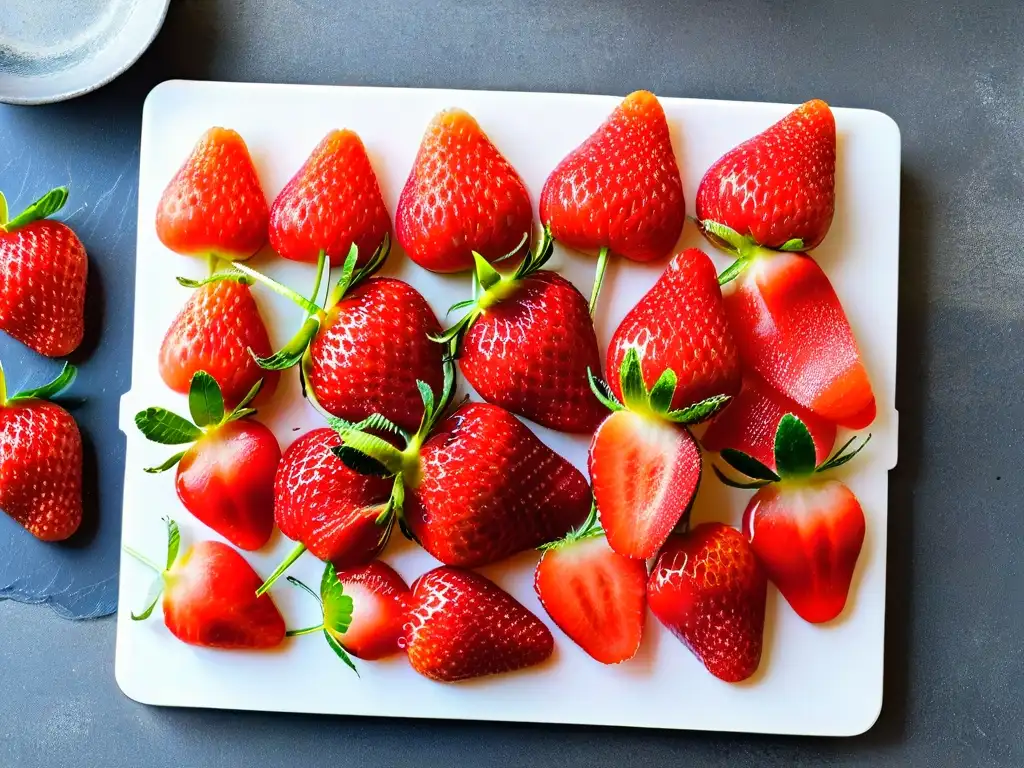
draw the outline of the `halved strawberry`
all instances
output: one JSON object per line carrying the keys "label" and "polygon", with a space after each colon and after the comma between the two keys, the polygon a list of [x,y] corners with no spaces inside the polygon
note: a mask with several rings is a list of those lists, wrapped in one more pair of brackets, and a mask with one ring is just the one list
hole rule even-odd
{"label": "halved strawberry", "polygon": [[705,449],[712,452],[719,452],[727,448],[739,450],[753,457],[771,469],[775,469],[774,441],[779,422],[788,413],[794,414],[808,427],[815,445],[817,462],[826,461],[834,446],[837,432],[836,425],[817,416],[809,410],[790,400],[767,384],[756,374],[749,372],[744,377],[742,387],[738,395],[713,419],[702,437],[701,442]]}
{"label": "halved strawberry", "polygon": [[622,404],[592,380],[596,393],[612,411],[595,433],[590,446],[589,467],[597,509],[610,546],[617,552],[628,557],[643,559],[654,556],[690,507],[700,481],[702,465],[699,447],[685,425],[706,419],[729,400],[728,396],[717,396],[680,410],[671,410],[676,386],[675,372],[666,369],[651,389],[646,388],[641,371],[641,360],[636,348],[630,348],[625,355],[621,371]]}
{"label": "halved strawberry", "polygon": [[243,557],[228,545],[215,541],[198,542],[178,558],[180,536],[177,524],[168,519],[168,548],[165,568],[128,547],[124,550],[159,574],[150,591],[150,602],[142,613],[130,615],[134,621],[145,620],[151,615],[161,597],[165,625],[180,641],[197,646],[227,649],[265,649],[278,646],[285,639],[285,622],[268,594],[257,597],[256,590],[262,580]]}
{"label": "halved strawberry", "polygon": [[865,517],[859,502],[847,486],[838,480],[820,477],[822,473],[847,463],[867,444],[870,434],[856,449],[848,450],[856,438],[851,438],[828,460],[816,465],[815,443],[805,425],[795,415],[787,414],[779,423],[775,438],[775,472],[749,455],[727,449],[720,454],[731,466],[753,479],[741,482],[730,479],[715,467],[716,474],[727,484],[737,487],[758,489],[744,512],[743,531],[770,579],[797,613],[808,622],[820,623],[835,619],[844,609],[865,535]]}
{"label": "halved strawberry", "polygon": [[639,648],[645,619],[647,570],[645,562],[620,555],[610,548],[597,521],[595,507],[585,524],[562,539],[542,547],[543,554],[536,568],[534,586],[542,605],[561,630],[593,658],[604,664],[616,664],[632,658]]}
{"label": "halved strawberry", "polygon": [[390,566],[378,559],[360,567],[336,572],[332,563],[327,563],[321,581],[319,595],[297,579],[288,576],[289,582],[303,589],[317,599],[321,606],[322,620],[319,625],[286,632],[289,637],[321,632],[338,657],[355,671],[357,669],[348,654],[366,660],[376,660],[402,651],[407,599],[410,593],[408,586]]}

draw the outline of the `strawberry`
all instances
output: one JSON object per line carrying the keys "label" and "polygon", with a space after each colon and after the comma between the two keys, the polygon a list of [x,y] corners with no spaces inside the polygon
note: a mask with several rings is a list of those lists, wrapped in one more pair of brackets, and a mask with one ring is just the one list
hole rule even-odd
{"label": "strawberry", "polygon": [[[723,292],[726,312],[744,364],[782,394],[824,419],[852,429],[863,429],[874,420],[876,413],[874,394],[856,341],[843,308],[827,276],[813,259],[803,254],[768,252],[755,248],[755,253],[743,255],[719,277],[722,282],[736,281]],[[724,236],[733,238],[737,233],[718,229]]]}
{"label": "strawberry", "polygon": [[62,208],[68,198],[68,190],[63,187],[50,191],[15,218],[8,220],[6,200],[0,193],[0,329],[40,354],[51,357],[68,355],[78,348],[84,336],[84,306],[88,264],[85,248],[74,232],[64,224],[47,218]]}
{"label": "strawberry", "polygon": [[803,104],[780,121],[722,156],[705,174],[698,188],[696,203],[697,217],[709,239],[719,245],[727,244],[705,223],[710,221],[734,230],[754,245],[784,250],[811,250],[823,240],[831,224],[835,205],[836,131],[834,115],[824,101],[814,100]]}
{"label": "strawberry", "polygon": [[164,623],[173,635],[184,643],[203,647],[229,649],[268,649],[280,645],[285,637],[285,622],[269,595],[256,596],[255,592],[260,583],[260,577],[237,551],[218,541],[206,541],[195,544],[179,557],[180,534],[176,522],[168,520],[168,548],[165,569],[129,547],[124,550],[159,574],[151,590],[149,605],[139,614],[131,613],[134,622],[149,618],[162,596]]}
{"label": "strawberry", "polygon": [[526,608],[488,579],[471,571],[452,567],[438,567],[421,576],[412,586],[404,643],[412,667],[421,675],[440,682],[453,682],[487,675],[504,673],[540,664],[549,658],[553,651],[553,637],[545,625]]}
{"label": "strawberry", "polygon": [[609,251],[639,263],[667,257],[680,237],[685,220],[684,193],[664,111],[656,97],[648,91],[636,91],[628,96],[590,137],[561,161],[545,182],[540,200],[540,217],[555,239],[574,249],[600,251],[590,307],[593,313],[603,279]]}
{"label": "strawberry", "polygon": [[743,531],[770,579],[797,613],[810,623],[827,622],[837,617],[844,609],[865,535],[865,517],[859,502],[847,486],[838,480],[820,477],[823,473],[847,463],[868,443],[870,435],[856,448],[849,450],[855,439],[850,439],[831,457],[817,465],[815,443],[805,424],[794,415],[788,414],[780,420],[775,436],[774,471],[746,453],[728,449],[721,451],[723,460],[752,479],[741,483],[731,479],[715,467],[716,474],[730,486],[758,489],[743,513]]}
{"label": "strawberry", "polygon": [[66,363],[61,373],[52,383],[7,397],[4,373],[0,366],[0,508],[37,538],[46,541],[59,541],[69,538],[79,527],[82,517],[82,471],[83,455],[81,437],[75,421],[67,411],[49,400],[68,387],[75,378],[76,368]]}
{"label": "strawberry", "polygon": [[739,390],[741,378],[739,355],[728,325],[715,267],[708,256],[698,249],[688,249],[674,257],[658,281],[620,323],[613,336],[607,354],[607,379],[616,397],[622,397],[618,374],[628,349],[636,348],[642,359],[643,379],[648,386],[653,386],[664,370],[672,369],[678,383],[670,408],[679,409],[716,395],[735,395]]}
{"label": "strawberry", "polygon": [[516,171],[489,139],[472,116],[459,108],[440,112],[428,126],[412,169],[400,196],[396,216],[396,234],[399,242],[412,260],[426,269],[437,272],[457,272],[472,269],[474,251],[491,263],[520,253],[533,225],[532,207],[527,189]]}
{"label": "strawberry", "polygon": [[269,428],[250,417],[256,412],[247,405],[259,394],[260,381],[233,410],[226,410],[221,391],[214,378],[200,370],[193,378],[189,395],[190,412],[194,423],[162,408],[152,407],[138,413],[135,418],[136,425],[149,440],[168,445],[191,445],[159,466],[145,470],[151,473],[164,472],[177,464],[176,491],[183,505],[199,520],[241,549],[257,550],[267,543],[274,528],[274,479],[282,455],[277,440]]}
{"label": "strawberry", "polygon": [[641,374],[642,362],[636,348],[628,348],[621,368],[621,403],[596,381],[592,380],[594,391],[612,412],[600,426],[592,438],[589,455],[589,467],[596,505],[610,546],[616,552],[626,557],[645,559],[655,555],[676,525],[689,510],[700,482],[702,463],[699,447],[686,426],[709,417],[728,400],[728,396],[715,396],[683,409],[670,409],[675,400],[676,378],[673,369],[665,369],[652,388],[647,389]]}
{"label": "strawberry", "polygon": [[771,469],[775,470],[774,439],[780,421],[788,412],[796,415],[808,428],[812,436],[818,462],[825,461],[833,449],[837,431],[835,424],[824,420],[777,392],[754,373],[746,373],[740,392],[711,422],[700,441],[707,451],[719,452],[727,448],[739,450],[753,457]]}
{"label": "strawberry", "polygon": [[307,628],[287,631],[289,637],[321,632],[336,655],[355,672],[355,666],[348,654],[366,660],[376,660],[401,652],[404,639],[404,627],[406,619],[406,602],[410,592],[402,578],[387,564],[379,560],[374,560],[366,565],[338,572],[330,562],[326,564],[321,582],[319,595],[297,579],[288,576],[289,582],[303,589],[317,599],[321,606],[321,624]]}
{"label": "strawberry", "polygon": [[564,538],[543,547],[543,554],[536,568],[534,586],[540,601],[549,615],[568,636],[593,658],[604,664],[615,664],[632,658],[639,648],[645,617],[647,570],[645,562],[620,555],[610,548],[596,522],[596,510],[592,509],[591,515],[582,527],[571,532]]}
{"label": "strawberry", "polygon": [[276,389],[279,373],[261,369],[248,350],[268,356],[271,352],[269,335],[247,281],[240,276],[219,274],[200,281],[178,278],[181,285],[196,288],[167,331],[159,352],[159,369],[161,377],[170,389],[181,394],[188,394],[195,373],[203,371],[212,376],[220,387],[227,408],[234,408],[259,381],[263,381],[262,395],[265,399]]}
{"label": "strawberry", "polygon": [[[512,414],[497,406],[483,403],[466,403],[445,419],[444,415],[453,395],[453,369],[447,362],[442,397],[436,403],[431,390],[422,383],[425,413],[420,429],[408,438],[404,451],[360,428],[341,429],[341,458],[356,470],[378,472],[395,478],[390,507],[408,533],[442,564],[470,567],[486,565],[560,537],[584,520],[590,505],[590,490],[582,473],[545,445]],[[381,427],[384,422],[377,420],[371,426]]]}
{"label": "strawberry", "polygon": [[387,543],[393,523],[392,517],[385,514],[393,481],[352,471],[335,455],[342,443],[334,429],[324,427],[306,433],[285,451],[275,478],[275,520],[282,534],[299,543],[259,589],[262,595],[307,548],[313,555],[342,569],[365,564],[374,559]]}
{"label": "strawberry", "polygon": [[451,344],[452,355],[458,354],[462,373],[482,398],[547,427],[565,432],[592,433],[606,413],[589,388],[587,370],[599,370],[600,358],[596,335],[585,298],[570,282],[553,272],[541,269],[552,254],[553,242],[545,231],[535,253],[529,253],[514,274],[502,276],[481,257],[476,256],[476,277],[482,292],[475,300],[460,302],[451,309],[470,307],[470,311],[437,340]]}
{"label": "strawberry", "polygon": [[279,194],[271,207],[269,239],[272,246],[283,258],[316,264],[320,250],[325,251],[332,265],[340,266],[354,243],[363,257],[359,266],[363,266],[382,245],[391,230],[391,221],[365,147],[357,134],[350,130],[334,130],[319,143],[305,163]]}
{"label": "strawberry", "polygon": [[241,136],[233,130],[215,127],[203,134],[186,160],[161,195],[156,216],[157,236],[167,248],[179,254],[212,257],[233,261],[248,259],[266,243],[269,215],[267,202],[247,147]]}
{"label": "strawberry", "polygon": [[685,644],[713,675],[726,682],[737,682],[747,679],[756,672],[761,659],[767,596],[767,580],[746,539],[735,529],[720,523],[704,523],[685,533],[672,535],[659,555],[648,581],[647,596],[651,611],[660,622]]}
{"label": "strawberry", "polygon": [[[235,265],[242,271],[290,297],[307,311],[308,317],[294,338],[276,356],[256,358],[260,365],[270,370],[282,370],[300,363],[305,395],[325,413],[355,423],[377,412],[407,431],[415,430],[424,412],[416,381],[423,381],[436,390],[443,384],[442,361],[445,353],[441,345],[430,339],[441,333],[440,325],[425,298],[409,284],[392,278],[370,278],[387,254],[388,238],[369,264],[357,271],[358,252],[355,246],[350,249],[340,279],[321,307],[244,265]],[[321,257],[318,269],[321,276],[326,265]]]}

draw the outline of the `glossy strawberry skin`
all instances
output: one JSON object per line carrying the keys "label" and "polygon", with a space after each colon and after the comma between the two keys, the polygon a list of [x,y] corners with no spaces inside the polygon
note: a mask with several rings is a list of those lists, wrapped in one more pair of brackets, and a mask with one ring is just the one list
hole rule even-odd
{"label": "glossy strawberry skin", "polygon": [[810,410],[821,418],[852,429],[863,429],[875,419],[876,407],[873,391],[848,319],[827,276],[813,259],[803,254],[780,253],[759,258],[726,288],[724,298],[727,315],[744,364],[785,396]]}
{"label": "glossy strawberry skin", "polygon": [[606,378],[617,398],[622,398],[620,370],[626,353],[631,347],[640,350],[642,374],[647,387],[652,387],[665,370],[672,369],[678,378],[671,408],[680,409],[716,395],[735,395],[740,389],[741,373],[739,353],[728,323],[714,265],[706,254],[697,249],[688,249],[674,257],[658,281],[619,324],[608,347]]}
{"label": "glossy strawberry skin", "polygon": [[374,560],[367,565],[338,572],[337,577],[343,586],[345,594],[352,598],[353,604],[351,624],[343,634],[337,634],[336,638],[350,654],[365,660],[377,660],[401,652],[404,636],[409,588],[399,574],[387,564],[379,560]]}
{"label": "glossy strawberry skin", "polygon": [[504,673],[536,665],[548,659],[553,651],[553,636],[541,621],[511,596],[484,577],[471,571],[450,567],[439,567],[423,575],[413,584],[404,642],[412,667],[421,675],[440,682],[453,682],[487,675]]}
{"label": "glossy strawberry skin", "polygon": [[331,414],[355,423],[375,413],[380,413],[408,431],[415,431],[423,415],[423,403],[416,384],[417,379],[426,382],[435,393],[440,393],[443,382],[443,347],[428,337],[441,334],[440,324],[426,300],[409,284],[390,278],[371,278],[356,286],[329,312],[321,330],[310,346],[311,365],[308,372],[308,383],[321,406]]}
{"label": "glossy strawberry skin", "polygon": [[261,378],[264,382],[260,397],[266,399],[276,388],[280,373],[261,369],[248,350],[262,356],[269,356],[272,352],[268,333],[249,286],[230,280],[222,280],[206,284],[196,289],[169,328],[160,348],[159,368],[162,379],[169,388],[178,393],[188,394],[193,375],[202,369],[214,377],[221,388],[226,405],[233,408]]}
{"label": "glossy strawberry skin", "polygon": [[271,430],[261,423],[248,418],[227,423],[206,434],[191,446],[179,462],[176,475],[176,491],[184,506],[198,519],[241,549],[256,550],[268,542],[274,526],[274,479],[281,457],[280,448]]}
{"label": "glossy strawberry skin", "polygon": [[555,273],[541,270],[521,279],[511,295],[483,311],[465,334],[460,349],[460,367],[467,380],[482,398],[544,426],[564,432],[592,433],[608,413],[590,390],[587,371],[600,371],[600,354],[586,299],[571,283]]}
{"label": "glossy strawberry skin", "polygon": [[321,428],[305,434],[285,451],[275,478],[275,520],[282,533],[290,539],[303,543],[312,554],[323,561],[330,561],[339,569],[360,566],[374,559],[386,543],[386,529],[375,522],[389,497],[392,485],[392,479],[354,473],[330,449],[342,444],[336,432],[328,428]]}
{"label": "glossy strawberry skin", "polygon": [[486,403],[466,403],[439,425],[420,449],[420,482],[406,491],[405,514],[409,527],[426,551],[445,564],[471,568],[486,565],[562,537],[569,529],[580,524],[588,514],[591,503],[589,487],[582,473],[545,445],[507,410]]}
{"label": "glossy strawberry skin", "polygon": [[88,266],[85,248],[72,230],[62,223],[49,220],[38,220],[8,232],[0,232],[0,329],[40,354],[49,357],[58,357],[70,354],[80,345],[84,334],[84,305]]}
{"label": "glossy strawberry skin", "polygon": [[280,645],[285,636],[285,622],[268,594],[257,598],[255,593],[262,580],[243,557],[228,545],[213,540],[196,544],[183,554],[163,576],[165,583],[163,609],[165,625],[180,641],[196,646],[226,649],[268,649]]}
{"label": "glossy strawberry skin", "polygon": [[645,559],[654,556],[691,505],[701,478],[701,460],[699,448],[687,428],[666,421],[622,410],[609,415],[593,436],[589,454],[589,467],[595,502],[611,549],[627,557]]}
{"label": "glossy strawberry skin", "polygon": [[59,541],[69,538],[79,527],[82,517],[82,446],[80,433],[72,416],[57,404],[39,400],[14,401],[0,408],[0,508],[35,536],[44,541]]}
{"label": "glossy strawberry skin", "polygon": [[786,414],[792,414],[799,418],[809,430],[815,445],[816,463],[820,464],[828,458],[834,446],[837,432],[836,425],[823,419],[776,391],[755,374],[749,372],[744,378],[740,392],[711,422],[700,441],[706,450],[716,452],[729,448],[746,453],[770,468],[775,470],[774,442],[779,423]]}
{"label": "glossy strawberry skin", "polygon": [[760,489],[745,509],[742,528],[768,577],[801,618],[812,623],[828,622],[840,615],[846,604],[856,565],[865,538],[865,517],[859,502],[846,485],[836,480],[827,479],[801,483],[777,483]]}
{"label": "glossy strawberry skin", "polygon": [[541,221],[550,228],[555,239],[572,248],[588,251],[607,247],[614,253],[634,261],[647,262],[667,256],[680,237],[685,220],[684,193],[664,111],[654,94],[639,90],[626,98],[597,130],[557,166],[545,183],[540,202]]}
{"label": "glossy strawberry skin", "polygon": [[268,205],[247,147],[241,136],[233,130],[213,127],[203,135],[163,193],[157,209],[156,228],[159,239],[170,250],[183,255],[205,256],[211,254],[227,260],[246,260],[266,243],[269,217]]}
{"label": "glossy strawberry skin", "polygon": [[459,108],[440,112],[428,126],[412,170],[400,196],[396,216],[397,239],[410,258],[425,269],[443,273],[465,271],[473,268],[472,252],[476,251],[489,261],[499,260],[517,251],[533,227],[533,214],[528,191],[516,171],[489,139],[472,116]]}
{"label": "glossy strawberry skin", "polygon": [[648,581],[648,604],[658,620],[689,648],[713,675],[726,682],[740,682],[755,673],[761,660],[767,591],[767,579],[745,538],[737,530],[719,523],[705,523],[684,534],[673,534],[659,555]]}
{"label": "glossy strawberry skin", "polygon": [[271,207],[269,238],[273,249],[285,259],[316,264],[320,250],[325,250],[331,265],[340,266],[354,243],[360,255],[356,267],[367,264],[391,230],[391,220],[380,191],[378,181],[364,146],[358,135],[350,130],[336,130],[328,134],[318,145],[304,164],[279,194]]}
{"label": "glossy strawberry skin", "polygon": [[540,601],[551,618],[566,635],[597,661],[606,664],[616,664],[632,658],[640,647],[646,611],[646,585],[648,574],[645,562],[620,555],[611,549],[603,536],[598,535],[546,550],[536,568],[534,586]]}
{"label": "glossy strawberry skin", "polygon": [[729,227],[743,235],[749,235],[757,244],[776,249],[792,239],[801,239],[806,250],[814,248],[825,238],[833,218],[835,201],[836,133],[834,116],[825,101],[813,100],[802,105],[770,128],[733,149],[717,161],[706,173],[699,185],[696,202],[697,218],[701,221],[710,220]]}

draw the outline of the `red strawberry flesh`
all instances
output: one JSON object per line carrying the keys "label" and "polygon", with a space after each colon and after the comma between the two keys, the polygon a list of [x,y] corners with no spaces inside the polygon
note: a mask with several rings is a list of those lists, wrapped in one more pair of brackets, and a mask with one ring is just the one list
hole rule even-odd
{"label": "red strawberry flesh", "polygon": [[343,647],[354,656],[366,660],[375,660],[399,653],[402,649],[406,616],[406,602],[411,591],[399,575],[386,563],[376,560],[362,567],[339,571],[336,576],[343,586],[345,594],[351,597],[353,605],[351,623],[344,633],[335,635]]}

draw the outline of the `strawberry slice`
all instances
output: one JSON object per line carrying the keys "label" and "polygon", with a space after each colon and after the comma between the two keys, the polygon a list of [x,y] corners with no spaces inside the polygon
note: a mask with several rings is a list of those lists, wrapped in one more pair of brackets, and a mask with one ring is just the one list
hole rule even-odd
{"label": "strawberry slice", "polygon": [[540,664],[552,655],[553,637],[545,625],[524,606],[485,577],[465,569],[443,566],[423,574],[412,586],[404,643],[412,666],[421,675],[440,682],[453,682],[487,675],[504,673]]}
{"label": "strawberry slice", "polygon": [[753,457],[771,469],[775,470],[774,441],[779,422],[788,412],[796,416],[807,426],[814,440],[817,462],[826,461],[834,446],[837,432],[836,425],[823,419],[777,392],[754,373],[746,373],[740,392],[711,422],[701,440],[705,450],[719,452],[727,448],[739,450]]}
{"label": "strawberry slice", "polygon": [[749,455],[728,449],[721,451],[723,460],[752,479],[745,481],[732,480],[715,467],[716,474],[730,486],[758,489],[744,512],[743,531],[770,579],[797,613],[810,623],[827,622],[839,616],[845,608],[856,565],[865,538],[865,517],[859,501],[843,482],[820,475],[850,461],[870,441],[870,435],[853,449],[853,437],[827,460],[817,466],[814,440],[804,423],[794,415],[788,414],[780,421],[775,437],[775,472]]}
{"label": "strawberry slice", "polygon": [[379,188],[378,181],[363,143],[357,134],[350,130],[334,130],[324,137],[304,164],[278,195],[271,208],[269,238],[272,246],[283,258],[316,264],[320,251],[325,251],[332,266],[340,266],[354,243],[361,255],[359,266],[364,266],[381,246],[391,230],[391,221]]}
{"label": "strawberry slice", "polygon": [[686,426],[709,417],[728,400],[728,396],[716,396],[679,410],[670,410],[676,388],[676,375],[670,368],[664,371],[651,389],[646,388],[641,372],[641,358],[636,348],[630,348],[625,355],[621,371],[622,404],[592,378],[595,394],[613,411],[600,426],[592,439],[589,456],[589,466],[594,495],[601,521],[611,548],[626,557],[645,559],[656,554],[674,528],[689,510],[700,481],[702,465],[699,447]]}
{"label": "strawberry slice", "polygon": [[321,604],[322,622],[318,625],[286,632],[289,637],[322,632],[330,647],[343,662],[359,674],[349,655],[365,660],[377,660],[401,652],[406,616],[406,604],[410,591],[400,576],[386,563],[376,560],[360,567],[336,572],[332,563],[327,563],[321,581],[319,595],[294,577],[288,577],[288,581],[309,593]]}
{"label": "strawberry slice", "polygon": [[157,235],[165,246],[178,254],[211,257],[232,261],[248,259],[264,245],[267,239],[269,209],[255,167],[244,140],[236,131],[214,126],[204,133],[163,193],[158,206],[156,220]]}
{"label": "strawberry slice", "polygon": [[180,538],[178,526],[173,520],[168,520],[168,542],[166,567],[162,567],[129,547],[124,550],[159,574],[151,590],[150,602],[144,611],[130,616],[135,622],[149,618],[161,598],[165,625],[176,638],[190,645],[226,649],[266,649],[279,646],[285,637],[285,622],[270,597],[255,595],[261,579],[244,558],[228,545],[215,541],[198,542],[178,557]]}
{"label": "strawberry slice", "polygon": [[163,408],[152,407],[137,413],[135,424],[149,440],[166,445],[191,444],[189,448],[174,455],[161,465],[145,471],[152,473],[163,472],[177,465],[176,491],[184,506],[199,520],[241,549],[256,550],[268,542],[274,526],[274,479],[282,455],[277,440],[269,428],[250,417],[256,413],[249,405],[259,392],[263,382],[258,382],[233,410],[226,410],[221,390],[212,376],[200,370],[193,378],[189,395],[192,422]]}
{"label": "strawberry slice", "polygon": [[726,682],[738,682],[748,678],[756,672],[761,660],[767,595],[767,579],[746,539],[735,529],[720,523],[704,523],[684,533],[673,534],[658,557],[648,581],[648,602],[655,617],[690,649],[712,674]]}
{"label": "strawberry slice", "polygon": [[604,664],[616,664],[632,658],[639,649],[645,616],[647,571],[645,562],[620,555],[610,548],[597,521],[595,507],[585,523],[562,539],[542,547],[543,554],[536,568],[534,586],[542,605],[561,630],[593,658]]}

